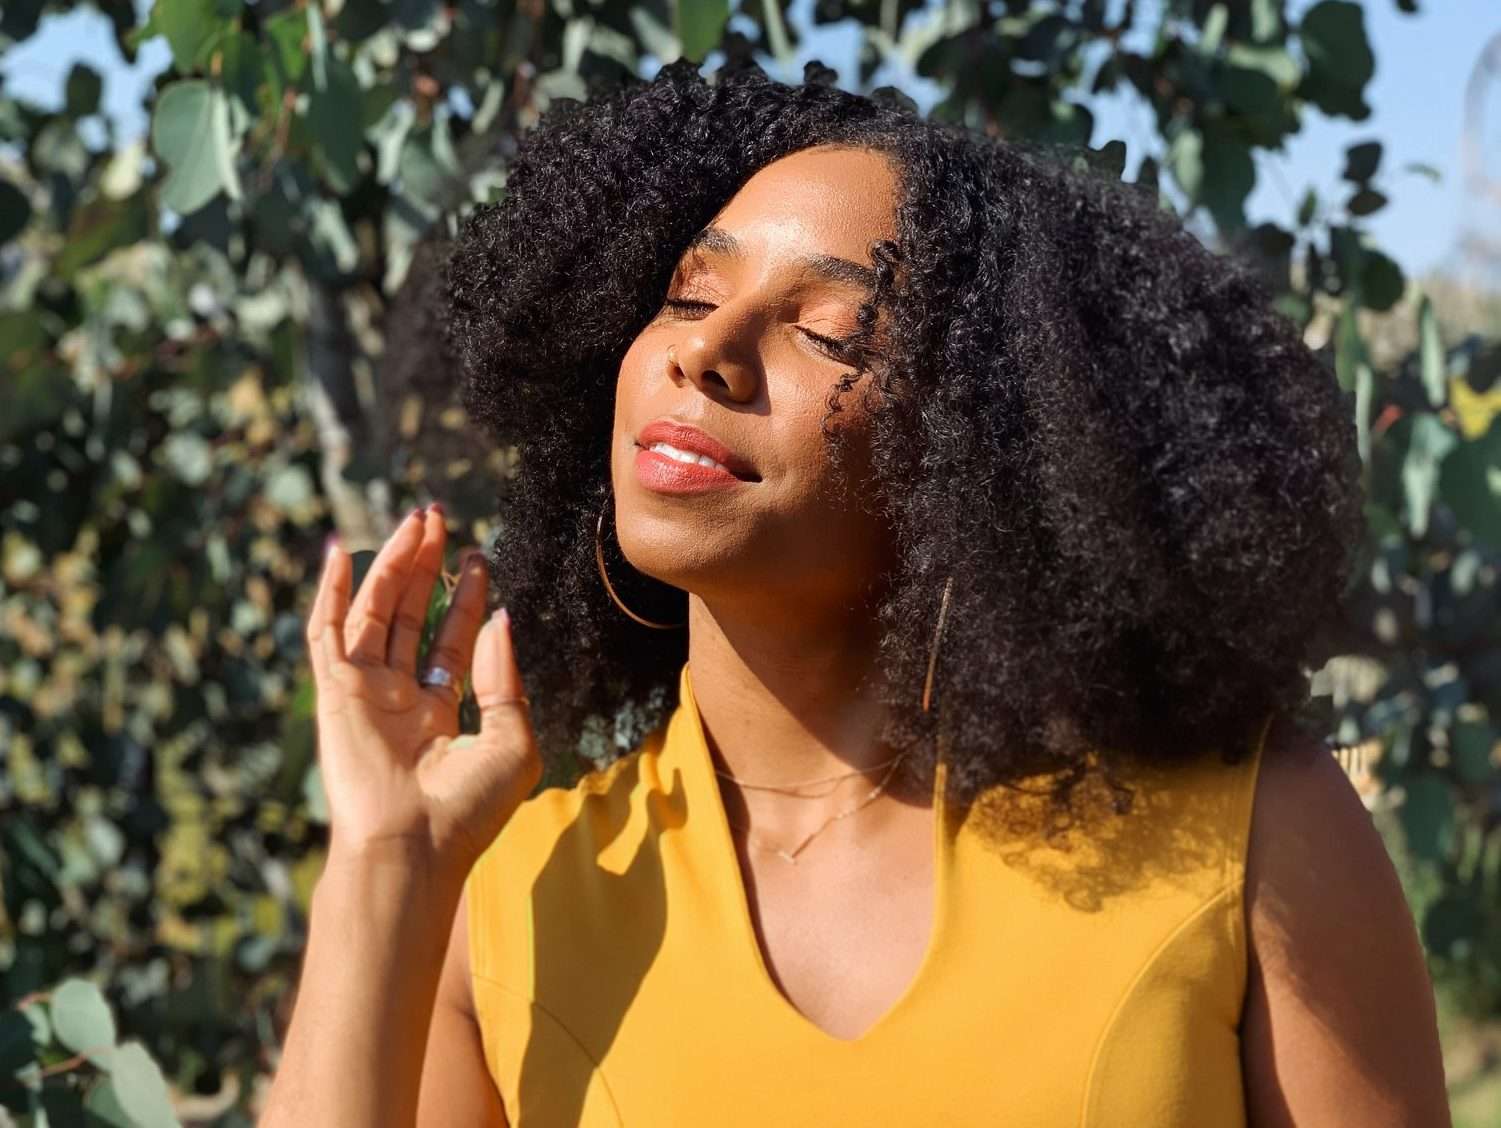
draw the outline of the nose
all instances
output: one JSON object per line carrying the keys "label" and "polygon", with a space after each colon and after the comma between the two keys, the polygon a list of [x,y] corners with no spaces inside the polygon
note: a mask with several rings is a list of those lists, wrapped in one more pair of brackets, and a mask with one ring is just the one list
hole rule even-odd
{"label": "nose", "polygon": [[716,326],[706,326],[711,317],[692,323],[691,331],[684,333],[667,350],[669,374],[674,381],[689,380],[710,398],[723,398],[738,402],[749,402],[757,393],[759,379],[754,361],[740,354],[741,343],[731,339],[731,334]]}

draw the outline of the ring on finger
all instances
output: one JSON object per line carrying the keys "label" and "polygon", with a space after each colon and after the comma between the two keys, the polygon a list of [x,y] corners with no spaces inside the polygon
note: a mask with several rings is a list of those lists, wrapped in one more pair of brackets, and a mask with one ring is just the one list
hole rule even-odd
{"label": "ring on finger", "polygon": [[457,702],[462,699],[463,691],[461,682],[453,673],[444,667],[438,665],[434,665],[427,668],[419,677],[419,683],[425,687],[438,687],[451,689]]}

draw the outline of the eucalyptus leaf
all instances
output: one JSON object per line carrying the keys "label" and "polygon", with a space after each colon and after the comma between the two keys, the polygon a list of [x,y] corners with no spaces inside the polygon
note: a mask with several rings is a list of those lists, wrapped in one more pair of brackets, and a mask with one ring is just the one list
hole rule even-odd
{"label": "eucalyptus leaf", "polygon": [[172,1106],[169,1089],[160,1069],[139,1041],[127,1041],[119,1046],[111,1057],[109,1068],[110,1080],[119,1105],[135,1124],[143,1128],[177,1128],[179,1123]]}
{"label": "eucalyptus leaf", "polygon": [[78,978],[69,978],[52,990],[50,1001],[50,1018],[57,1040],[68,1049],[76,1053],[89,1053],[92,1058],[114,1048],[116,1029],[112,1013],[100,989],[92,983]]}
{"label": "eucalyptus leaf", "polygon": [[1359,216],[1370,215],[1384,207],[1389,202],[1387,197],[1381,192],[1368,188],[1364,188],[1352,194],[1346,204],[1347,209],[1352,215]]}
{"label": "eucalyptus leaf", "polygon": [[1428,295],[1424,294],[1419,303],[1418,322],[1420,375],[1430,406],[1441,407],[1447,400],[1447,369],[1445,352],[1432,302]]}
{"label": "eucalyptus leaf", "polygon": [[1308,187],[1298,209],[1297,222],[1299,227],[1306,227],[1311,223],[1317,213],[1318,203],[1318,196],[1314,188]]}
{"label": "eucalyptus leaf", "polygon": [[1221,232],[1238,232],[1246,226],[1245,203],[1255,185],[1256,174],[1250,148],[1241,142],[1216,133],[1204,136],[1201,159],[1203,167],[1200,196]]}
{"label": "eucalyptus leaf", "polygon": [[1276,0],[1251,0],[1252,24],[1252,39],[1258,42],[1263,42],[1277,38],[1282,31],[1281,6]]}
{"label": "eucalyptus leaf", "polygon": [[1382,311],[1390,309],[1401,299],[1406,287],[1406,279],[1400,267],[1395,260],[1382,252],[1367,248],[1363,253],[1360,280],[1362,304],[1371,310]]}
{"label": "eucalyptus leaf", "polygon": [[273,90],[277,103],[281,102],[284,91],[297,86],[307,68],[309,52],[305,46],[308,35],[308,20],[300,8],[290,7],[267,18],[262,26],[266,44],[266,57],[275,80]]}
{"label": "eucalyptus leaf", "polygon": [[236,151],[230,136],[227,102],[222,91],[202,80],[186,80],[169,85],[159,98],[152,121],[152,149],[170,166],[170,173],[161,191],[161,202],[181,214],[194,212],[223,191],[232,199],[239,199],[241,191],[235,164]]}
{"label": "eucalyptus leaf", "polygon": [[1205,168],[1203,139],[1199,132],[1191,128],[1184,128],[1172,139],[1167,156],[1167,165],[1174,179],[1190,201],[1198,201],[1203,181]]}
{"label": "eucalyptus leaf", "polygon": [[84,1109],[88,1116],[89,1128],[96,1128],[101,1125],[111,1128],[140,1128],[121,1103],[113,1080],[110,1076],[102,1076],[90,1088],[84,1099]]}
{"label": "eucalyptus leaf", "polygon": [[1326,113],[1362,120],[1370,116],[1370,108],[1364,101],[1364,89],[1375,73],[1375,60],[1366,34],[1362,7],[1351,0],[1322,0],[1304,14],[1300,27],[1300,38],[1309,66],[1301,86],[1302,93]]}
{"label": "eucalyptus leaf", "polygon": [[693,60],[702,60],[718,43],[729,16],[729,0],[675,0],[675,27],[676,35],[682,46],[682,55]]}
{"label": "eucalyptus leaf", "polygon": [[1378,169],[1383,151],[1382,143],[1375,141],[1368,141],[1349,146],[1346,150],[1346,162],[1341,175],[1345,179],[1361,185],[1372,178]]}
{"label": "eucalyptus leaf", "polygon": [[363,134],[359,126],[363,111],[359,82],[350,66],[331,54],[323,61],[324,84],[320,87],[316,82],[319,69],[315,66],[315,86],[310,95],[309,119],[324,174],[336,192],[348,193],[359,177],[358,158],[363,142]]}
{"label": "eucalyptus leaf", "polygon": [[75,63],[68,73],[65,83],[64,93],[66,112],[73,117],[83,117],[97,112],[102,91],[102,79],[98,71],[82,63]]}
{"label": "eucalyptus leaf", "polygon": [[1415,539],[1426,535],[1432,503],[1438,494],[1440,468],[1444,459],[1459,443],[1459,436],[1436,415],[1424,413],[1414,418],[1402,469],[1402,477],[1406,502],[1405,511],[1409,531]]}
{"label": "eucalyptus leaf", "polygon": [[151,15],[153,27],[166,37],[172,53],[174,66],[179,73],[186,75],[204,66],[212,49],[238,16],[239,3],[234,0],[156,0]]}

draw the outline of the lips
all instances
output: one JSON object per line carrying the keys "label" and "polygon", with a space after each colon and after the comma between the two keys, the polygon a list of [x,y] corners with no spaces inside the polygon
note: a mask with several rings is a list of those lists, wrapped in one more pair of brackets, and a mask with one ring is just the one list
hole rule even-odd
{"label": "lips", "polygon": [[689,454],[707,457],[718,463],[736,478],[745,481],[759,481],[760,477],[750,462],[707,433],[691,426],[660,418],[646,426],[637,436],[637,446],[647,450],[655,443],[664,443]]}

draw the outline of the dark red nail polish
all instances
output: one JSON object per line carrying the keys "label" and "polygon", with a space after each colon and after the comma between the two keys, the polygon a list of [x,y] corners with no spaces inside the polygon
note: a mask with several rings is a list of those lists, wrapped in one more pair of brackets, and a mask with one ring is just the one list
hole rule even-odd
{"label": "dark red nail polish", "polygon": [[440,517],[446,515],[446,510],[440,501],[435,501],[429,504],[430,509],[438,513]]}
{"label": "dark red nail polish", "polygon": [[423,507],[420,506],[413,509],[408,515],[408,519],[417,518],[421,516],[423,512]]}

